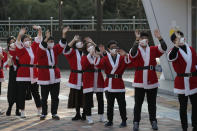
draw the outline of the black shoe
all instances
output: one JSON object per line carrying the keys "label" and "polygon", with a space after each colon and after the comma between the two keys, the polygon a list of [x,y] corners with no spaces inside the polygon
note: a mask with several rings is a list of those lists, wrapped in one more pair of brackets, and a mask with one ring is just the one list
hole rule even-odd
{"label": "black shoe", "polygon": [[76,114],[76,116],[72,118],[72,122],[73,121],[81,120],[82,119],[80,114]]}
{"label": "black shoe", "polygon": [[84,121],[86,120],[86,116],[83,112],[82,115],[81,120]]}
{"label": "black shoe", "polygon": [[18,116],[22,115],[21,114],[21,112],[19,112],[19,109],[16,109],[15,115]]}
{"label": "black shoe", "polygon": [[8,108],[7,112],[6,110],[6,116],[10,116],[11,114],[11,109]]}
{"label": "black shoe", "polygon": [[54,115],[52,115],[52,119],[55,120],[60,120],[60,117],[56,114]]}
{"label": "black shoe", "polygon": [[105,122],[105,127],[108,127],[113,126],[113,122],[109,121],[106,123]]}
{"label": "black shoe", "polygon": [[[186,129],[183,129],[183,131],[187,131],[187,127]],[[194,129],[193,131],[195,131]]]}
{"label": "black shoe", "polygon": [[119,126],[119,128],[123,128],[127,126],[127,122],[126,121],[122,121],[122,122]]}
{"label": "black shoe", "polygon": [[46,119],[46,115],[41,115],[40,118],[40,120],[45,120]]}
{"label": "black shoe", "polygon": [[156,121],[152,121],[151,123],[153,131],[154,130],[158,130],[157,122]]}
{"label": "black shoe", "polygon": [[133,131],[139,131],[139,122],[134,122],[133,125]]}

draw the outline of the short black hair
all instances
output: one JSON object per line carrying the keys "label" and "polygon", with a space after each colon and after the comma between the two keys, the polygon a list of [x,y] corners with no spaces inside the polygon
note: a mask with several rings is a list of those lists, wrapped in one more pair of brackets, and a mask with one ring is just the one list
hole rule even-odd
{"label": "short black hair", "polygon": [[[175,31],[171,36],[171,38],[170,38],[173,43],[176,38],[176,36]],[[184,37],[184,36],[183,32],[179,31],[176,32],[182,36],[180,37]]]}
{"label": "short black hair", "polygon": [[144,37],[149,37],[149,34],[146,32],[140,32],[140,37],[146,36]]}
{"label": "short black hair", "polygon": [[114,44],[118,45],[118,42],[114,40],[110,40],[107,45],[107,46],[109,49],[111,45]]}
{"label": "short black hair", "polygon": [[52,40],[54,41],[54,37],[51,36],[47,39],[49,40],[47,41]]}
{"label": "short black hair", "polygon": [[13,36],[9,36],[11,37],[8,37],[7,42],[7,44],[10,44],[10,42],[13,38],[15,40],[17,39]]}

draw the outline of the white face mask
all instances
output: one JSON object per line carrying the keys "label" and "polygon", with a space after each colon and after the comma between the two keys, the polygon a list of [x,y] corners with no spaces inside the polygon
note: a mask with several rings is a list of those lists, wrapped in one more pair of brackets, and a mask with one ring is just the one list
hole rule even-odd
{"label": "white face mask", "polygon": [[24,45],[27,49],[28,48],[31,46],[31,41],[26,41],[25,43],[24,41]]}
{"label": "white face mask", "polygon": [[114,49],[110,50],[110,53],[113,54],[117,54],[117,49]]}
{"label": "white face mask", "polygon": [[90,53],[90,52],[94,50],[94,46],[89,46],[91,47],[88,47],[87,51]]}
{"label": "white face mask", "polygon": [[10,44],[10,48],[13,49],[17,48],[16,47],[15,43],[11,43],[13,44]]}
{"label": "white face mask", "polygon": [[140,40],[139,43],[141,46],[147,46],[148,44],[148,39],[142,39],[144,40]]}
{"label": "white face mask", "polygon": [[47,47],[51,49],[54,47],[54,43],[47,43]]}
{"label": "white face mask", "polygon": [[179,45],[185,45],[185,38],[183,37],[181,38],[180,39]]}
{"label": "white face mask", "polygon": [[83,47],[83,43],[81,42],[77,42],[76,44],[76,48],[81,49]]}

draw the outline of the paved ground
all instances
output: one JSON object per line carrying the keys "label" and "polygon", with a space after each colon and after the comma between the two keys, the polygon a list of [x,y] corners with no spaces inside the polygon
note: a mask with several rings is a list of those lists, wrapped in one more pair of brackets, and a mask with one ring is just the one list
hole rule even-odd
{"label": "paved ground", "polygon": [[[34,131],[38,130],[41,131],[49,130],[54,131],[118,131],[123,130],[127,131],[131,130],[132,126],[134,100],[133,98],[134,92],[133,88],[129,87],[129,83],[127,85],[126,101],[127,103],[128,125],[129,126],[123,129],[118,127],[121,121],[120,119],[117,102],[115,105],[114,125],[112,128],[108,128],[104,127],[104,123],[98,122],[97,107],[97,103],[95,97],[95,106],[92,111],[95,124],[89,125],[85,122],[80,121],[76,122],[72,122],[71,119],[74,115],[75,111],[67,108],[67,102],[68,98],[69,90],[65,85],[67,81],[68,77],[68,72],[62,72],[63,79],[62,79],[60,95],[59,116],[60,114],[61,120],[57,121],[52,120],[50,114],[45,121],[40,121],[36,114],[36,109],[33,100],[26,102],[26,113],[27,117],[26,119],[22,119],[14,115],[15,110],[14,112],[15,106],[13,110],[12,116],[8,117],[4,115],[0,116],[0,130],[15,131],[25,130]],[[176,97],[163,94],[159,94],[157,104],[158,106],[157,111],[158,125],[160,131],[181,131],[181,128],[178,111],[178,105]],[[140,131],[152,131],[149,122],[148,115],[147,104],[148,103],[144,102],[142,112],[142,119],[140,125]],[[6,112],[7,106],[7,101],[6,97],[7,87],[7,80],[3,84],[2,94],[0,97],[0,109]],[[124,79],[128,81],[131,76],[129,72],[124,75]],[[106,99],[105,101],[105,116],[106,114]],[[192,115],[188,112],[188,118]],[[49,101],[49,111],[50,109],[50,99]],[[191,108],[189,105],[189,112]]]}

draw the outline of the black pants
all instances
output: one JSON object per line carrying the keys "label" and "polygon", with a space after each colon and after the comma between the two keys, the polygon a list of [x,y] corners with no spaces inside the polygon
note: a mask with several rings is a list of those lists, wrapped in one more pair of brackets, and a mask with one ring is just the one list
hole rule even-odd
{"label": "black pants", "polygon": [[[91,116],[92,115],[91,110],[91,109],[93,106],[93,94],[95,93],[92,92],[87,93],[83,94],[85,95],[85,111],[87,116]],[[97,92],[96,94],[98,105],[98,114],[103,114],[104,112],[104,103],[103,96],[103,92]]]}
{"label": "black pants", "polygon": [[126,121],[127,119],[126,114],[127,116],[126,109],[126,103],[125,96],[125,92],[119,92],[115,93],[111,92],[106,92],[107,102],[107,115],[108,121],[112,122],[113,121],[114,107],[114,103],[116,98],[119,108],[120,114],[122,121]]}
{"label": "black pants", "polygon": [[197,96],[197,92],[196,94],[188,96],[186,96],[183,94],[179,94],[178,97],[180,105],[180,115],[182,127],[184,129],[188,128],[187,113],[187,108],[188,98],[189,96],[192,106],[192,115],[191,119],[192,121],[192,125],[195,130],[196,131],[197,129],[197,102],[196,104]]}
{"label": "black pants", "polygon": [[17,102],[18,97],[18,93],[15,92],[18,92],[18,88],[16,80],[17,71],[15,71],[13,66],[11,66],[9,70],[9,78],[8,85],[7,98],[10,110],[15,102],[16,104],[16,109],[20,108],[19,107],[18,100]]}
{"label": "black pants", "polygon": [[135,98],[134,113],[134,120],[132,121],[136,122],[140,122],[141,118],[141,111],[142,105],[144,101],[145,93],[147,96],[148,108],[149,114],[149,118],[151,122],[153,121],[157,121],[156,116],[156,100],[158,88],[151,89],[135,88]]}
{"label": "black pants", "polygon": [[60,87],[60,83],[54,83],[56,84],[45,85],[41,85],[41,89],[42,105],[42,115],[47,115],[48,113],[48,107],[47,102],[49,93],[50,91],[51,99],[51,114],[53,115],[57,114],[58,107],[59,103],[59,95]]}
{"label": "black pants", "polygon": [[19,109],[24,110],[25,108],[26,93],[29,87],[31,93],[33,97],[37,108],[41,107],[41,102],[39,92],[39,85],[38,87],[37,83],[31,84],[31,82],[23,81],[19,81],[17,82],[18,84],[18,97]]}

